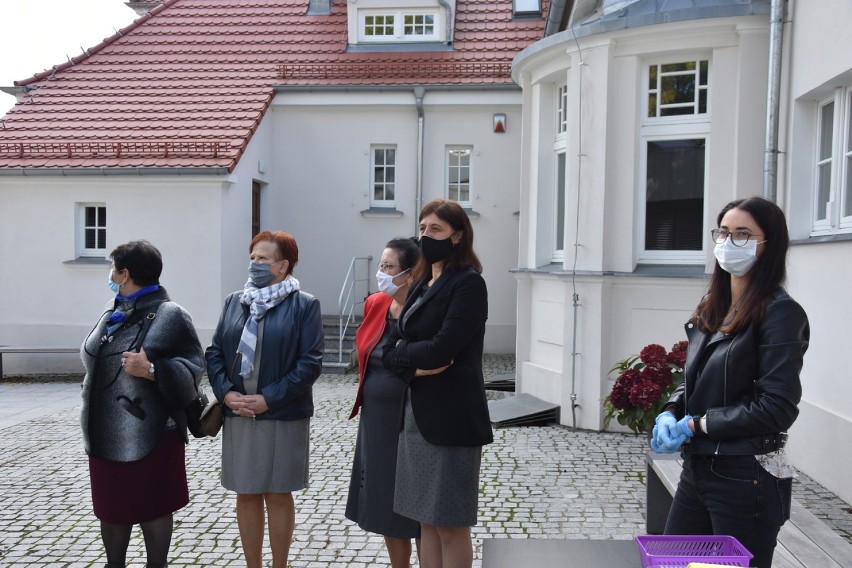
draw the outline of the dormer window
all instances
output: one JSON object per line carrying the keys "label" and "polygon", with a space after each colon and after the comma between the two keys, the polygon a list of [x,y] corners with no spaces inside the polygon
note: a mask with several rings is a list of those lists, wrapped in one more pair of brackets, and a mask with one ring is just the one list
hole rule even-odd
{"label": "dormer window", "polygon": [[455,11],[456,0],[348,0],[346,3],[349,50],[366,52],[385,51],[419,51],[448,50],[452,49],[452,23]]}
{"label": "dormer window", "polygon": [[421,10],[416,11],[390,10],[383,10],[364,10],[360,11],[359,41],[364,42],[424,42],[439,41],[437,20],[438,12]]}

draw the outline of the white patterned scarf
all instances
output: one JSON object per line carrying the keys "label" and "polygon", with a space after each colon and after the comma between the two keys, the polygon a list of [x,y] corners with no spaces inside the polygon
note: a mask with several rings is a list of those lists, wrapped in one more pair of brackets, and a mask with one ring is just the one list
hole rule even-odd
{"label": "white patterned scarf", "polygon": [[264,316],[267,311],[280,303],[291,293],[300,289],[299,281],[290,274],[282,281],[259,289],[250,279],[245,285],[243,293],[240,298],[240,303],[250,306],[250,313],[243,330],[237,351],[241,356],[240,375],[244,378],[250,377],[254,366],[257,338],[258,323]]}

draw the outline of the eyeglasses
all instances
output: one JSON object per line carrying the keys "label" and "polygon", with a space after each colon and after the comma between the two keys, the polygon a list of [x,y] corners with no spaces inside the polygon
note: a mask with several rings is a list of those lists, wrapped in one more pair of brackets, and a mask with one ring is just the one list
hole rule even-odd
{"label": "eyeglasses", "polygon": [[378,262],[378,269],[382,271],[390,270],[396,268],[400,268],[400,266],[382,262]]}
{"label": "eyeglasses", "polygon": [[740,247],[745,246],[750,239],[757,236],[752,234],[748,231],[742,230],[729,231],[725,229],[718,228],[711,230],[711,235],[714,241],[718,244],[722,244],[730,236],[733,245]]}

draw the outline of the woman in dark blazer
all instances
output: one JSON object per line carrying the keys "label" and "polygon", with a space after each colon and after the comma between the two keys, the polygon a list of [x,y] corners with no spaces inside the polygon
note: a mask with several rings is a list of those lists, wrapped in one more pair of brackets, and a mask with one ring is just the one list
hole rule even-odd
{"label": "woman in dark blazer", "polygon": [[383,361],[408,383],[399,442],[394,510],[399,514],[419,521],[421,525],[420,563],[423,568],[450,566],[471,566],[473,554],[470,527],[476,524],[481,453],[482,446],[493,441],[482,373],[483,342],[487,315],[487,292],[479,261],[473,250],[473,231],[468,216],[456,202],[439,199],[426,204],[420,215],[421,258],[414,273],[417,279],[404,305],[395,333],[385,350]]}

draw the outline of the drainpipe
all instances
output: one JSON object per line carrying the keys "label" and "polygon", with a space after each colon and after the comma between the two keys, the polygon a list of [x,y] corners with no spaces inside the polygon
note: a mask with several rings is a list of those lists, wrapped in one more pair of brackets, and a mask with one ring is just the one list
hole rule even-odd
{"label": "drainpipe", "polygon": [[780,103],[781,73],[783,37],[783,28],[786,11],[786,0],[772,0],[770,10],[769,65],[767,100],[766,131],[764,165],[764,179],[763,196],[773,202],[777,201],[778,138]]}
{"label": "drainpipe", "polygon": [[419,86],[414,88],[414,93],[416,106],[418,117],[418,133],[417,146],[416,169],[415,205],[414,218],[415,222],[414,233],[417,236],[419,229],[419,214],[422,208],[422,189],[423,167],[424,139],[424,121],[423,98],[425,94],[425,87]]}
{"label": "drainpipe", "polygon": [[448,24],[447,28],[446,41],[447,45],[451,45],[453,43],[454,27],[454,18],[453,11],[452,7],[447,0],[438,0],[439,4],[446,8],[448,14],[447,19]]}

